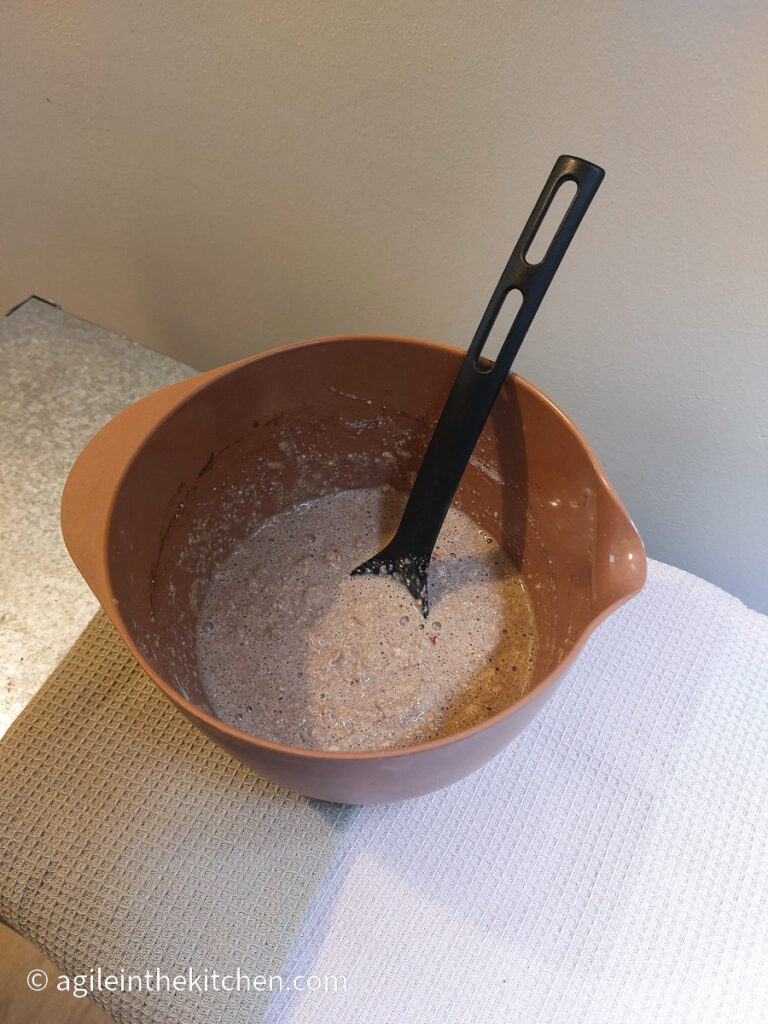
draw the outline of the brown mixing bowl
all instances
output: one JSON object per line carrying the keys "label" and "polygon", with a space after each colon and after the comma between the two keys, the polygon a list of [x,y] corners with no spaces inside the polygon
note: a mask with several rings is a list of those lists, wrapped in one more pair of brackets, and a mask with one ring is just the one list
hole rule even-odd
{"label": "brown mixing bowl", "polygon": [[62,498],[62,529],[71,556],[143,669],[183,713],[224,749],[262,775],[306,795],[331,801],[366,803],[399,800],[444,787],[482,766],[515,737],[551,697],[596,625],[644,586],[647,564],[641,539],[584,437],[562,411],[530,383],[513,374],[507,378],[458,491],[456,502],[503,546],[523,572],[534,606],[540,642],[530,690],[505,710],[466,730],[408,748],[364,753],[325,752],[282,745],[246,733],[217,720],[201,687],[195,652],[196,622],[202,597],[217,563],[265,518],[308,499],[339,490],[385,484],[408,490],[464,353],[456,348],[414,339],[375,336],[319,339],[277,349],[167,387],[124,409],[91,440],[71,470]]}

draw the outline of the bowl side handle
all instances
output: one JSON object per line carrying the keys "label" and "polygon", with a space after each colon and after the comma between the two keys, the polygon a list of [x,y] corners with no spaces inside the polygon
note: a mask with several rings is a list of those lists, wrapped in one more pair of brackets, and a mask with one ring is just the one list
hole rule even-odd
{"label": "bowl side handle", "polygon": [[65,483],[61,501],[61,526],[64,542],[76,566],[107,613],[112,615],[114,603],[107,576],[106,543],[110,510],[122,476],[141,443],[149,436],[166,414],[219,371],[213,370],[165,387],[129,405],[105,425],[88,443],[76,460]]}

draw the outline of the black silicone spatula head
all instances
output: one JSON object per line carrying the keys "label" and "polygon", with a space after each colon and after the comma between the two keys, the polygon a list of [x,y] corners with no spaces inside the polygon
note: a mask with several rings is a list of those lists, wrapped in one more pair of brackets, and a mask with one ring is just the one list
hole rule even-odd
{"label": "black silicone spatula head", "polygon": [[[604,176],[602,168],[576,157],[561,156],[556,162],[504,270],[477,329],[447,399],[426,452],[395,535],[382,551],[353,570],[352,574],[389,574],[403,581],[426,617],[429,611],[428,569],[436,540],[461,479],[499,391],[556,270]],[[576,182],[576,192],[541,261],[530,264],[526,258],[538,230],[560,186],[569,181]],[[497,358],[490,368],[479,368],[478,359],[506,297],[515,288],[523,299]]]}

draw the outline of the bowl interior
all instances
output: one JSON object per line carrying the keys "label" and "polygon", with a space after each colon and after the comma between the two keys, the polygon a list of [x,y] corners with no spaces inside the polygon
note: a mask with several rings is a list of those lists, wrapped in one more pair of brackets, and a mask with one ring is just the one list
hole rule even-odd
{"label": "bowl interior", "polygon": [[[108,568],[113,593],[130,634],[151,667],[191,703],[212,714],[199,680],[195,647],[198,611],[215,566],[266,518],[299,503],[334,491],[385,484],[408,491],[464,352],[443,346],[392,338],[342,338],[302,344],[271,352],[225,371],[179,405],[158,425],[131,462],[115,497],[108,534]],[[527,382],[511,375],[504,385],[457,494],[457,504],[500,542],[524,575],[533,603],[540,638],[532,685],[553,672],[599,617],[636,588],[632,562],[643,550],[636,532],[581,435],[554,405]]]}

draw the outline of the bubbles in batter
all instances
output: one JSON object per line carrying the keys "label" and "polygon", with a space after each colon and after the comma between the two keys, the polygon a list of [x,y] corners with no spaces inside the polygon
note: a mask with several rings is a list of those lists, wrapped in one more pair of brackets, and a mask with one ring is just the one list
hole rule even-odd
{"label": "bubbles in batter", "polygon": [[404,585],[387,576],[349,576],[350,570],[382,547],[395,531],[407,496],[390,489],[370,488],[329,495],[270,519],[215,570],[198,618],[197,649],[202,684],[217,716],[229,724],[270,740],[316,749],[357,751],[405,747],[461,730],[509,706],[527,690],[536,649],[536,629],[531,603],[522,579],[500,546],[470,518],[455,508],[449,510],[429,569],[431,612],[426,622]]}

